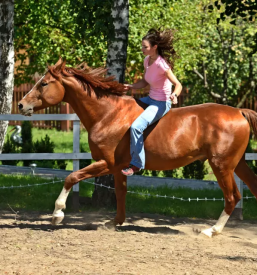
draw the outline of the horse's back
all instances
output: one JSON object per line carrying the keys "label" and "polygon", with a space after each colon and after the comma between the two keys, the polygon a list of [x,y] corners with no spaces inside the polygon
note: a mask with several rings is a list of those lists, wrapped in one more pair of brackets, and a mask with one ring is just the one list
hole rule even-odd
{"label": "horse's back", "polygon": [[[180,164],[179,161],[183,159],[183,163],[189,163],[197,159],[205,159],[211,154],[219,153],[224,153],[224,150],[229,150],[234,143],[239,143],[245,141],[249,135],[249,124],[240,112],[240,110],[232,107],[211,103],[171,109],[160,121],[147,128],[144,134],[145,138],[145,148],[149,158],[162,162],[161,159],[166,159],[170,161],[173,159]],[[160,155],[162,155],[160,160]]]}
{"label": "horse's back", "polygon": [[182,121],[186,119],[194,118],[200,123],[206,124],[210,125],[221,126],[225,123],[233,123],[248,125],[246,120],[239,109],[230,106],[213,103],[207,103],[203,104],[195,105],[185,107],[175,108],[171,109],[167,114],[167,116],[163,116],[163,120],[169,121],[169,122],[177,120]]}

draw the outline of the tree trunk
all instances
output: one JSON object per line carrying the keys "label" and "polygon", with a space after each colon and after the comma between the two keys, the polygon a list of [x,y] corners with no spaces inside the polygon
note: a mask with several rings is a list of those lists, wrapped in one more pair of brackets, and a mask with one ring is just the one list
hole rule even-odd
{"label": "tree trunk", "polygon": [[[12,101],[14,81],[14,47],[13,43],[14,23],[13,17],[14,17],[14,0],[0,0],[0,114],[10,114],[11,112]],[[2,151],[3,146],[8,124],[8,121],[0,121],[0,154]]]}
{"label": "tree trunk", "polygon": [[113,175],[105,175],[107,176],[97,177],[95,179],[96,184],[95,189],[92,198],[92,205],[96,207],[116,207],[116,197],[115,192],[113,189],[104,187],[99,186],[99,184],[101,184],[105,186],[110,186],[113,188],[114,186],[114,179]]}
{"label": "tree trunk", "polygon": [[114,2],[111,13],[112,18],[113,22],[113,30],[110,31],[108,45],[108,52],[106,64],[108,69],[108,75],[112,75],[115,76],[116,80],[120,82],[120,83],[124,83],[125,79],[125,74],[127,54],[128,35],[129,17],[129,0],[114,0]]}
{"label": "tree trunk", "polygon": [[[111,14],[113,22],[113,30],[110,30],[108,45],[107,65],[108,71],[108,75],[113,75],[119,83],[124,83],[125,79],[125,75],[127,52],[128,36],[129,14],[129,0],[114,0]],[[116,199],[114,190],[98,186],[96,186],[92,197],[92,202],[94,206],[103,207],[116,207]],[[114,179],[113,175],[109,175],[96,178],[96,184],[102,184],[106,186],[114,187]]]}

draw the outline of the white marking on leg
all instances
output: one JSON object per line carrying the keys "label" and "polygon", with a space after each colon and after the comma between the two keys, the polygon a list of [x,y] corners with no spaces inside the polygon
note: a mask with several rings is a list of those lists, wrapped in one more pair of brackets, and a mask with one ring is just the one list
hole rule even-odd
{"label": "white marking on leg", "polygon": [[212,227],[202,231],[202,233],[208,236],[208,237],[212,237],[213,235],[220,234],[222,231],[228,220],[230,216],[223,209],[223,211],[220,216],[216,224]]}
{"label": "white marking on leg", "polygon": [[60,210],[65,209],[66,205],[66,201],[69,194],[70,190],[66,190],[63,186],[63,188],[58,198],[55,203],[55,209],[53,213],[53,216],[56,217],[63,217],[64,215],[64,213]]}

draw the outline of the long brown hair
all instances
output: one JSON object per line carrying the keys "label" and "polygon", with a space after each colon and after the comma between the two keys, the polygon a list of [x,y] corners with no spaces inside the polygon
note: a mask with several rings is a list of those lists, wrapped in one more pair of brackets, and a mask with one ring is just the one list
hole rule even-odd
{"label": "long brown hair", "polygon": [[173,46],[174,38],[174,33],[177,31],[172,29],[168,29],[161,31],[159,28],[158,30],[154,29],[150,29],[146,35],[141,39],[143,40],[147,40],[153,48],[156,44],[158,53],[167,63],[171,68],[172,70],[174,67],[174,63],[175,61],[178,57],[175,50]]}

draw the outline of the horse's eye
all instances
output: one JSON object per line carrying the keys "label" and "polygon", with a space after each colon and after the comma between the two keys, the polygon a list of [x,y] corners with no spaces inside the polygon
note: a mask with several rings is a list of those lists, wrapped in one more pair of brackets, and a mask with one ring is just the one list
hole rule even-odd
{"label": "horse's eye", "polygon": [[49,83],[43,82],[41,82],[41,86],[47,86],[48,84]]}

